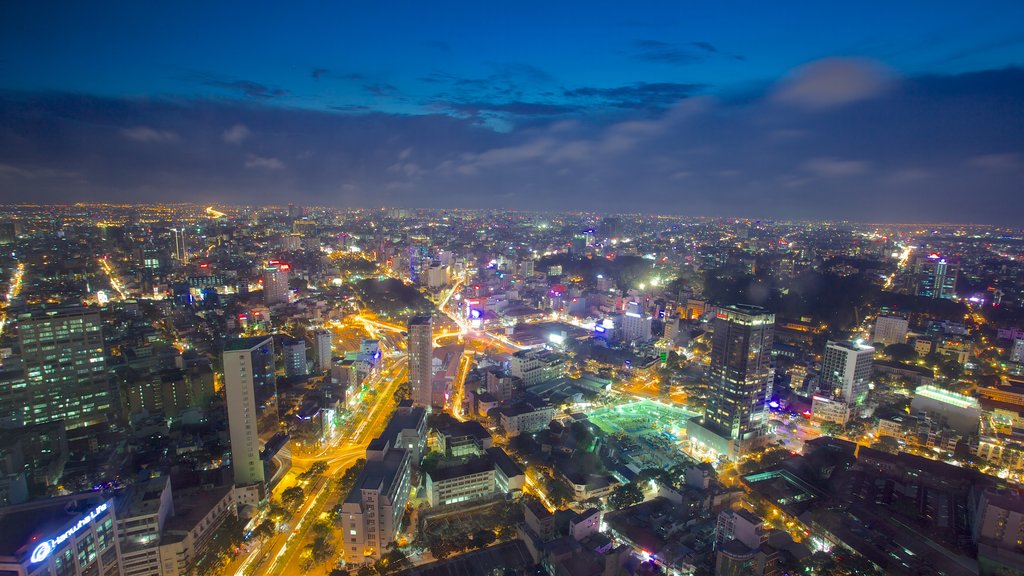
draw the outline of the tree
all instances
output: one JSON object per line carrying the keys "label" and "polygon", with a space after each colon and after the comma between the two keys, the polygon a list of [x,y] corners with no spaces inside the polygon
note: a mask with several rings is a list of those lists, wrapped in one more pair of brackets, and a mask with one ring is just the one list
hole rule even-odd
{"label": "tree", "polygon": [[960,377],[962,370],[962,366],[954,360],[948,360],[939,364],[939,371],[942,376],[950,380],[954,380]]}
{"label": "tree", "polygon": [[374,569],[377,574],[384,575],[398,574],[412,567],[412,563],[408,559],[405,553],[391,542],[388,546],[389,550],[383,554],[381,558],[374,564]]}
{"label": "tree", "polygon": [[844,429],[841,425],[831,422],[823,422],[820,426],[821,431],[822,435],[835,437],[843,433]]}
{"label": "tree", "polygon": [[446,538],[434,537],[428,545],[428,549],[433,557],[438,560],[442,560],[456,551],[454,543]]}
{"label": "tree", "polygon": [[621,486],[614,491],[608,498],[608,502],[612,509],[618,510],[632,506],[643,501],[644,497],[643,491],[637,486],[635,481]]}
{"label": "tree", "polygon": [[891,360],[898,362],[910,362],[915,360],[918,358],[918,354],[915,348],[909,344],[901,343],[895,343],[885,347],[884,352]]}
{"label": "tree", "polygon": [[265,539],[272,537],[276,532],[275,522],[267,518],[259,524],[253,531],[254,536]]}
{"label": "tree", "polygon": [[635,482],[641,486],[650,480],[655,480],[667,487],[672,488],[675,483],[669,470],[658,468],[645,468],[639,472]]}
{"label": "tree", "polygon": [[319,536],[310,544],[314,564],[319,564],[329,559],[334,554],[335,548],[327,538],[329,537]]}
{"label": "tree", "polygon": [[477,548],[483,548],[493,543],[497,538],[494,532],[491,530],[482,529],[473,534],[473,546]]}
{"label": "tree", "polygon": [[393,395],[396,402],[409,399],[411,398],[411,389],[408,381],[407,381],[400,384],[396,389]]}
{"label": "tree", "polygon": [[436,451],[430,451],[422,458],[420,465],[420,469],[423,474],[431,474],[436,471],[443,457],[443,453]]}
{"label": "tree", "polygon": [[281,503],[287,508],[291,510],[296,510],[301,505],[305,498],[304,490],[298,486],[294,486],[284,490],[281,495]]}

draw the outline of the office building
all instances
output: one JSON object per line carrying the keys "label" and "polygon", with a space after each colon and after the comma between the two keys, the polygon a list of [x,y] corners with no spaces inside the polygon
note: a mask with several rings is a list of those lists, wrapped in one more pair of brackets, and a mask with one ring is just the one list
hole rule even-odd
{"label": "office building", "polygon": [[769,534],[762,519],[745,509],[723,511],[719,514],[716,529],[716,557],[715,574],[721,576],[767,576],[777,574],[777,551],[767,545]]}
{"label": "office building", "polygon": [[282,263],[272,259],[263,270],[263,283],[264,305],[271,306],[277,304],[289,302],[289,274],[291,266],[286,263]]}
{"label": "office building", "polygon": [[703,420],[691,419],[688,425],[691,438],[712,451],[736,460],[742,454],[757,449],[764,443],[767,418],[767,404],[772,374],[770,354],[773,340],[774,315],[759,307],[747,305],[735,305],[718,309],[715,320],[710,362],[708,399]]}
{"label": "office building", "polygon": [[951,429],[964,436],[969,436],[977,434],[981,415],[981,405],[976,398],[960,394],[941,388],[929,385],[917,387],[910,409],[912,414],[925,416],[943,427]]}
{"label": "office building", "polygon": [[236,485],[263,485],[266,479],[264,466],[260,456],[261,441],[265,442],[279,431],[273,338],[269,337],[251,337],[232,340],[226,345],[223,353],[224,385],[227,407],[234,480]]}
{"label": "office building", "polygon": [[839,399],[851,405],[861,405],[867,395],[873,367],[874,348],[859,341],[828,341],[823,355],[822,368],[819,379],[819,390],[824,396]]}
{"label": "office building", "polygon": [[506,436],[510,438],[526,433],[533,433],[547,428],[554,416],[555,410],[549,403],[534,397],[518,403],[510,407],[501,408],[499,417],[501,426]]}
{"label": "office building", "polygon": [[300,339],[286,339],[282,344],[283,351],[282,352],[285,376],[289,378],[294,378],[308,375],[308,370],[306,356],[306,345],[304,340]]}
{"label": "office building", "polygon": [[316,370],[319,374],[330,370],[332,366],[332,333],[328,330],[316,330],[313,334],[313,347]]}
{"label": "office building", "polygon": [[1024,564],[1024,550],[1021,543],[1024,538],[1024,503],[1020,497],[1014,494],[1002,494],[992,491],[985,491],[977,499],[973,509],[972,536],[978,550],[978,561],[981,574],[1019,574]]}
{"label": "office building", "polygon": [[933,253],[925,257],[918,258],[915,265],[916,281],[916,295],[938,299],[956,299],[956,285],[958,273],[958,265],[935,253]]}
{"label": "office building", "polygon": [[895,344],[902,344],[906,343],[908,331],[908,319],[897,316],[879,316],[876,320],[872,338],[873,343],[886,345]]}
{"label": "office building", "polygon": [[562,354],[546,350],[523,350],[514,353],[509,360],[509,371],[512,376],[520,379],[526,388],[561,377],[567,363],[567,357]]}
{"label": "office building", "polygon": [[408,324],[408,345],[409,379],[410,392],[413,402],[421,406],[430,406],[432,398],[432,369],[433,347],[432,316],[418,316],[412,318]]}
{"label": "office building", "polygon": [[488,457],[478,456],[469,458],[465,462],[454,465],[441,467],[426,474],[425,486],[428,503],[433,507],[460,503],[489,496],[495,493],[496,488],[495,473],[495,467]]}
{"label": "office building", "polygon": [[341,512],[343,536],[339,545],[346,562],[361,563],[368,559],[380,558],[397,534],[411,488],[410,481],[412,460],[418,460],[426,439],[426,413],[424,408],[412,406],[410,401],[400,404],[384,432],[370,443],[366,451],[366,463],[343,502]]}
{"label": "office building", "polygon": [[102,325],[99,313],[80,307],[40,308],[18,315],[17,322],[24,372],[24,389],[9,388],[0,392],[20,405],[20,420],[26,425],[64,420],[67,430],[107,422],[113,406],[111,385],[105,361]]}
{"label": "office building", "polygon": [[651,331],[652,319],[638,302],[629,302],[622,317],[622,340],[629,342],[647,342],[651,340]]}
{"label": "office building", "polygon": [[52,498],[0,509],[0,574],[15,576],[119,576],[125,573],[118,544],[119,536],[114,500],[94,492],[83,494]]}

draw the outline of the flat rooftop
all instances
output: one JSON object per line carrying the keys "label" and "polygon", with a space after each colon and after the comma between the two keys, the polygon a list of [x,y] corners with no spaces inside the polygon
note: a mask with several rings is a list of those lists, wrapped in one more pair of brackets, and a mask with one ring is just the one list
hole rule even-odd
{"label": "flat rooftop", "polygon": [[225,345],[224,351],[238,351],[249,350],[262,344],[268,340],[272,340],[272,336],[260,336],[237,338],[229,340]]}
{"label": "flat rooftop", "polygon": [[361,503],[361,491],[365,489],[378,490],[382,493],[387,493],[401,467],[406,451],[399,449],[393,449],[388,451],[382,460],[368,460],[363,469],[357,477],[353,486],[345,499],[345,503]]}
{"label": "flat rooftop", "polygon": [[30,552],[29,544],[55,536],[70,523],[81,518],[84,514],[109,499],[98,493],[83,494],[47,499],[9,507],[0,508],[0,556],[16,557]]}

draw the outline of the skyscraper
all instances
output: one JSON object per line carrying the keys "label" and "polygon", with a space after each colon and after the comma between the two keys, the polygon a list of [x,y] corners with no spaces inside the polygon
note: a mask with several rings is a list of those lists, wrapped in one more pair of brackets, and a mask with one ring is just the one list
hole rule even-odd
{"label": "skyscraper", "polygon": [[408,329],[409,382],[411,397],[414,403],[421,406],[430,406],[432,393],[432,361],[433,349],[432,316],[417,316],[409,320]]}
{"label": "skyscraper", "polygon": [[636,302],[629,302],[622,318],[622,339],[629,342],[646,342],[651,340],[651,333],[652,317],[648,315],[640,304]]}
{"label": "skyscraper", "polygon": [[316,365],[317,372],[325,372],[331,369],[332,353],[332,333],[328,330],[316,330],[313,335],[314,343],[314,353]]}
{"label": "skyscraper", "polygon": [[305,340],[299,339],[288,339],[282,343],[283,349],[283,360],[286,377],[290,378],[302,376],[306,376],[308,373],[306,357],[306,345]]}
{"label": "skyscraper", "polygon": [[21,390],[8,389],[0,391],[4,395],[22,395],[20,420],[26,425],[63,420],[67,429],[107,422],[112,406],[112,394],[105,361],[102,325],[99,313],[75,306],[60,308],[40,308],[19,315],[17,320],[18,332],[25,372],[25,388]]}
{"label": "skyscraper", "polygon": [[767,402],[771,385],[770,353],[773,339],[774,315],[762,308],[748,305],[736,305],[723,308],[716,315],[712,345],[708,397],[703,420],[692,435],[712,449],[733,459],[758,447],[763,443],[767,416]]}
{"label": "skyscraper", "polygon": [[290,265],[273,260],[263,269],[263,283],[264,303],[268,306],[280,303],[287,303],[289,299],[288,295],[289,291],[289,277]]}
{"label": "skyscraper", "polygon": [[932,298],[956,299],[955,291],[958,273],[958,266],[935,252],[928,256],[918,259],[916,265],[917,280],[916,295]]}
{"label": "skyscraper", "polygon": [[894,344],[905,344],[908,330],[908,319],[897,316],[879,316],[876,320],[872,340],[873,343],[880,343],[885,345]]}
{"label": "skyscraper", "polygon": [[227,343],[223,352],[224,382],[227,408],[234,479],[236,485],[264,484],[266,478],[263,463],[260,458],[261,440],[265,442],[279,431],[273,338],[267,336],[234,339]]}
{"label": "skyscraper", "polygon": [[866,397],[873,366],[874,348],[859,341],[828,341],[823,355],[822,368],[819,385],[819,390],[826,395],[840,399],[850,405],[860,405]]}

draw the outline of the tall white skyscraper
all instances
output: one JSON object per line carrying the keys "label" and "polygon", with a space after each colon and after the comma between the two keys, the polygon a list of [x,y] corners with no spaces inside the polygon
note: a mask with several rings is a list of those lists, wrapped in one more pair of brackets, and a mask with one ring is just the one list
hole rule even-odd
{"label": "tall white skyscraper", "polygon": [[330,370],[332,366],[331,362],[332,358],[332,333],[328,330],[318,330],[314,332],[313,339],[314,346],[313,346],[317,372],[324,372]]}
{"label": "tall white skyscraper", "polygon": [[876,320],[872,340],[873,343],[880,343],[885,345],[906,343],[906,339],[908,331],[908,319],[897,316],[879,316]]}
{"label": "tall white skyscraper", "polygon": [[273,338],[267,336],[234,339],[226,344],[223,354],[224,380],[234,481],[239,486],[257,484],[262,485],[266,480],[264,465],[260,458],[261,440],[265,442],[280,430],[278,414]]}
{"label": "tall white skyscraper", "polygon": [[652,317],[648,315],[640,304],[636,302],[629,302],[622,319],[622,329],[623,335],[622,339],[631,342],[646,342],[651,340],[651,333]]}
{"label": "tall white skyscraper", "polygon": [[850,405],[860,405],[866,397],[873,367],[874,348],[859,341],[828,341],[824,352],[819,387],[821,391]]}
{"label": "tall white skyscraper", "polygon": [[416,316],[409,321],[408,330],[409,385],[412,399],[415,404],[422,406],[430,406],[432,395],[432,363],[433,349],[432,316]]}
{"label": "tall white skyscraper", "polygon": [[272,260],[263,270],[263,283],[264,303],[269,306],[280,303],[287,303],[289,300],[289,273],[291,265]]}

